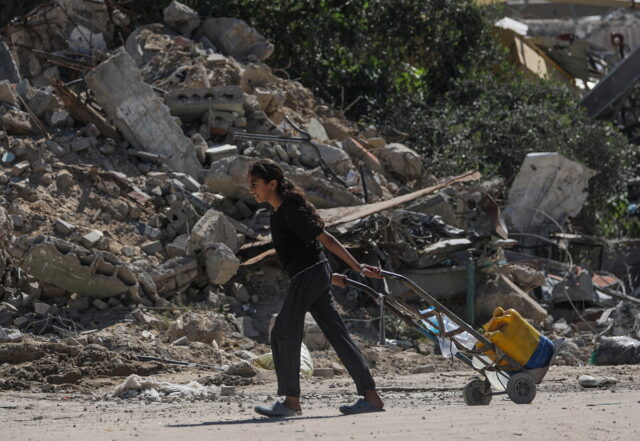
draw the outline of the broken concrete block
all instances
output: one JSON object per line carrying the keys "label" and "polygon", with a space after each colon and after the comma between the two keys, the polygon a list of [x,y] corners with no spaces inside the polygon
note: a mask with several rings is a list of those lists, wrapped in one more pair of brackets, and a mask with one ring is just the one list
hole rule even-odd
{"label": "broken concrete block", "polygon": [[331,139],[342,141],[350,137],[351,135],[350,131],[339,119],[335,118],[330,118],[325,121],[323,126],[327,136]]}
{"label": "broken concrete block", "polygon": [[42,89],[37,89],[33,95],[28,101],[29,106],[31,110],[38,118],[42,118],[46,112],[56,110],[62,107],[51,87],[49,87]]}
{"label": "broken concrete block", "polygon": [[179,291],[186,288],[198,275],[198,264],[196,259],[191,257],[176,257],[166,261],[160,265],[148,269],[148,272],[156,286],[158,294]]}
{"label": "broken concrete block", "polygon": [[19,342],[22,338],[22,334],[19,330],[15,329],[5,329],[0,326],[0,343],[12,343]]}
{"label": "broken concrete block", "polygon": [[192,136],[191,139],[199,161],[203,164],[206,160],[206,152],[208,145],[206,141],[201,134],[197,133]]}
{"label": "broken concrete block", "polygon": [[188,346],[189,341],[187,337],[186,336],[182,336],[184,337],[181,337],[172,342],[171,345],[176,346]]}
{"label": "broken concrete block", "polygon": [[62,240],[48,236],[38,236],[30,245],[24,259],[20,265],[21,269],[41,283],[47,283],[81,295],[93,298],[104,298],[129,292],[137,292],[138,285],[129,268],[113,255],[107,252],[91,251]]}
{"label": "broken concrete block", "polygon": [[173,341],[181,337],[186,336],[191,341],[196,341],[208,344],[212,344],[213,341],[222,342],[223,338],[228,335],[233,331],[233,327],[228,323],[224,315],[216,313],[196,314],[190,312],[180,317],[170,325],[168,331],[169,340]]}
{"label": "broken concrete block", "polygon": [[98,144],[97,138],[93,137],[87,138],[80,138],[73,141],[70,145],[71,150],[75,152],[79,152],[85,150],[96,147]]}
{"label": "broken concrete block", "polygon": [[188,36],[200,25],[201,21],[197,12],[185,5],[174,0],[169,5],[163,12],[163,18],[165,23],[180,31],[184,35]]}
{"label": "broken concrete block", "polygon": [[[509,202],[503,213],[505,220],[519,232],[542,235],[546,237],[550,231],[557,231],[556,223],[561,225],[570,217],[576,216],[582,208],[587,198],[588,181],[596,172],[574,161],[568,159],[558,153],[531,153],[526,156],[509,192]],[[535,244],[536,239],[525,239],[528,243]]]}
{"label": "broken concrete block", "polygon": [[210,243],[222,243],[229,247],[234,252],[238,250],[239,244],[234,226],[227,218],[225,214],[214,209],[210,209],[200,219],[193,228],[188,242],[191,250],[198,251]]}
{"label": "broken concrete block", "polygon": [[374,152],[388,171],[397,178],[405,182],[413,181],[421,177],[422,173],[422,159],[417,153],[404,145],[399,143],[392,143],[387,145],[383,148],[374,150]]}
{"label": "broken concrete block", "polygon": [[207,111],[212,110],[231,112],[238,114],[244,114],[243,105],[243,94],[242,89],[238,86],[217,86],[208,88],[189,88],[177,89],[169,92],[165,95],[164,99],[172,114],[186,120],[193,120],[201,118]]}
{"label": "broken concrete block", "polygon": [[182,173],[173,173],[173,175],[176,179],[180,181],[185,189],[190,192],[196,192],[200,191],[201,187],[198,181],[197,181],[192,177],[186,174]]}
{"label": "broken concrete block", "polygon": [[161,252],[163,249],[162,243],[159,241],[151,241],[145,243],[141,245],[141,249],[146,253],[149,254],[153,254]]}
{"label": "broken concrete block", "polygon": [[264,134],[278,136],[282,135],[282,132],[271,119],[267,116],[265,112],[261,111],[255,111],[251,113],[246,115],[247,121],[247,131],[253,133]]}
{"label": "broken concrete block", "polygon": [[6,131],[6,133],[13,134],[22,135],[35,134],[37,131],[31,122],[29,115],[25,112],[15,109],[11,109],[0,116],[0,124]]}
{"label": "broken concrete block", "polygon": [[202,119],[204,126],[208,127],[210,134],[223,135],[229,132],[237,118],[235,113],[217,110],[210,110],[205,113]]}
{"label": "broken concrete block", "polygon": [[24,172],[30,168],[30,164],[29,161],[22,161],[14,165],[10,172],[12,176],[19,176],[23,174]]}
{"label": "broken concrete block", "polygon": [[54,175],[54,177],[58,191],[65,192],[74,184],[74,178],[72,174],[66,169],[58,170]]}
{"label": "broken concrete block", "polygon": [[188,237],[185,233],[184,235],[177,236],[174,241],[166,245],[166,251],[169,257],[171,258],[179,256],[186,256],[190,254],[188,241]]}
{"label": "broken concrete block", "polygon": [[335,170],[338,174],[343,176],[347,174],[350,169],[355,168],[348,153],[339,148],[323,144],[316,143],[317,150],[314,146],[307,144],[302,144],[298,146],[298,148],[301,154],[300,161],[302,164],[311,168],[318,166],[320,163],[318,155],[323,159],[325,163]]}
{"label": "broken concrete block", "polygon": [[89,233],[83,236],[81,240],[81,244],[87,248],[92,248],[98,244],[102,239],[104,235],[100,230],[94,230]]}
{"label": "broken concrete block", "polygon": [[[236,318],[235,322],[242,335],[248,338],[255,338],[259,336],[259,332],[255,328],[253,325],[253,321],[252,317],[245,316]],[[239,355],[236,351],[236,355],[238,355],[245,359],[250,360],[256,357],[251,353],[247,353],[251,355],[246,357]],[[243,351],[246,353],[249,351]]]}
{"label": "broken concrete block", "polygon": [[2,80],[0,83],[0,102],[9,104],[13,106],[18,106],[18,101],[15,95],[14,89],[12,84],[7,80]]}
{"label": "broken concrete block", "polygon": [[411,372],[413,374],[434,373],[436,370],[434,365],[422,365],[424,366],[419,366],[412,369]]}
{"label": "broken concrete block", "polygon": [[240,60],[258,61],[262,61],[268,58],[274,50],[274,46],[270,43],[252,27],[242,20],[233,18],[208,18],[202,24],[197,33],[198,38],[205,36],[224,54]]}
{"label": "broken concrete block", "polygon": [[239,268],[239,261],[231,249],[223,243],[212,244],[205,252],[206,264],[206,271],[212,284],[223,284],[228,282],[237,272]]}
{"label": "broken concrete block", "polygon": [[130,144],[137,148],[167,157],[167,163],[173,170],[200,177],[201,167],[191,142],[183,133],[181,128],[170,114],[168,109],[150,86],[143,81],[141,73],[130,56],[124,50],[120,50],[114,55],[87,74],[86,81],[96,97],[96,100],[105,111]]}
{"label": "broken concrete block", "polygon": [[36,316],[41,317],[46,317],[50,310],[50,305],[47,304],[42,302],[34,302],[33,305],[33,309]]}
{"label": "broken concrete block", "polygon": [[229,144],[225,144],[223,145],[215,146],[207,148],[205,154],[207,159],[211,162],[213,162],[228,156],[234,156],[238,154],[238,146]]}
{"label": "broken concrete block", "polygon": [[487,322],[491,317],[496,307],[501,307],[506,310],[512,308],[519,312],[524,318],[532,320],[535,323],[543,323],[548,314],[545,309],[504,275],[499,275],[497,279],[486,283],[486,285],[479,287],[476,301],[475,310],[476,317],[479,322]]}
{"label": "broken concrete block", "polygon": [[328,141],[329,139],[322,123],[316,118],[311,118],[307,123],[303,125],[305,131],[307,131],[311,136],[311,138],[317,141],[324,142]]}
{"label": "broken concrete block", "polygon": [[56,219],[54,226],[55,231],[56,231],[64,235],[66,235],[71,233],[76,230],[76,226],[61,219]]}

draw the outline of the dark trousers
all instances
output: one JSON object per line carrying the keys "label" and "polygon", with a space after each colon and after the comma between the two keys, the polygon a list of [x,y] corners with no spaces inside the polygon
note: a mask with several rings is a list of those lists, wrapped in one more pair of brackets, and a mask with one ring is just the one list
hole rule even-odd
{"label": "dark trousers", "polygon": [[352,340],[341,318],[333,305],[330,292],[331,282],[331,270],[328,262],[322,262],[298,274],[291,279],[289,290],[271,333],[271,346],[278,384],[278,395],[300,397],[300,352],[303,335],[305,314],[309,311],[345,366],[355,383],[360,396],[367,390],[375,389],[375,384],[363,355]]}

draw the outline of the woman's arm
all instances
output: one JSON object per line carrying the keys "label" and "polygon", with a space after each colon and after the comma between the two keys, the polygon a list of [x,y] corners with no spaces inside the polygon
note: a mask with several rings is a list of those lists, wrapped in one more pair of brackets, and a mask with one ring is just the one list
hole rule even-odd
{"label": "woman's arm", "polygon": [[[347,264],[352,269],[368,277],[377,278],[383,278],[380,274],[380,268],[369,265],[361,265],[345,248],[335,237],[325,231],[323,231],[318,237],[318,239],[325,248],[337,256]],[[345,285],[337,283],[339,278],[334,277],[333,280],[334,284],[339,284],[340,287]]]}

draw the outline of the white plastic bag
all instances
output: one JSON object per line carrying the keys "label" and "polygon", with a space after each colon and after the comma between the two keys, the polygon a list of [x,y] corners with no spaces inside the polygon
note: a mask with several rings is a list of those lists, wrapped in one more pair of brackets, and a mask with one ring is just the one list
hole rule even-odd
{"label": "white plastic bag", "polygon": [[[308,349],[304,343],[301,344],[300,361],[300,371],[303,376],[312,377],[314,369],[313,362],[311,355]],[[275,366],[273,360],[273,356],[271,352],[256,357],[253,361],[254,364],[265,369],[274,370]]]}
{"label": "white plastic bag", "polygon": [[[439,336],[439,333],[437,328],[438,324],[437,318],[434,315],[425,319],[421,320],[422,322],[432,334],[438,338],[438,340],[442,355],[446,358],[451,358],[459,351],[450,339]],[[477,340],[472,335],[465,331],[455,336],[456,340],[461,344],[468,349],[473,349]],[[443,324],[445,328],[445,332],[453,331],[459,328],[457,324],[448,318],[446,315],[442,314]],[[424,313],[434,309],[433,306],[424,310],[420,311],[420,313]]]}

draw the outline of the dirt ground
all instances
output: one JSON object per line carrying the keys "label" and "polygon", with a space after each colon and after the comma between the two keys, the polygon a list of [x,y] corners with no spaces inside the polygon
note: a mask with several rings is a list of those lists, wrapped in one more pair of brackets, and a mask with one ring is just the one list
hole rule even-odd
{"label": "dirt ground", "polygon": [[[341,404],[351,402],[357,397],[347,375],[324,379],[315,378],[302,380],[304,413],[299,418],[266,420],[253,412],[253,405],[271,402],[274,397],[275,379],[270,371],[262,384],[236,387],[236,394],[213,402],[148,402],[135,399],[104,399],[98,397],[112,390],[123,378],[103,379],[95,383],[93,393],[70,393],[58,391],[53,393],[8,391],[0,393],[0,424],[3,440],[106,440],[151,439],[155,441],[185,439],[192,441],[216,439],[233,440],[306,440],[314,438],[345,440],[394,439],[489,439],[512,440],[532,439],[563,440],[639,440],[640,434],[637,418],[640,401],[639,372],[637,366],[595,367],[553,366],[540,386],[536,399],[530,405],[515,405],[505,395],[494,396],[491,405],[470,407],[464,404],[460,389],[474,375],[471,370],[438,371],[430,374],[376,376],[377,381],[387,408],[386,412],[355,416],[342,416],[336,408]],[[614,376],[619,381],[616,386],[606,389],[583,389],[575,379],[582,374]],[[183,383],[206,376],[206,372],[190,370],[158,375],[159,380]]]}

